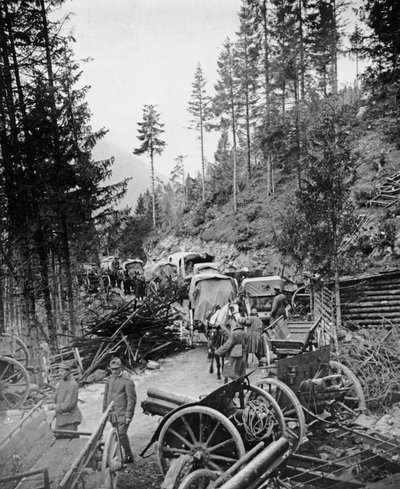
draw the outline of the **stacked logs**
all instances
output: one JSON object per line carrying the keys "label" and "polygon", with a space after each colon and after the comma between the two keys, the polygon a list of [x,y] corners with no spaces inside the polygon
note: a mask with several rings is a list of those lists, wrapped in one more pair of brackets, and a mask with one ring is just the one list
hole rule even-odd
{"label": "stacked logs", "polygon": [[393,402],[393,394],[399,391],[400,379],[400,335],[398,327],[391,325],[390,329],[380,326],[372,326],[361,329],[356,332],[347,332],[345,336],[345,342],[341,342],[340,351],[340,361],[348,366],[355,374],[363,387],[368,407],[372,409],[379,409],[384,408]]}
{"label": "stacked logs", "polygon": [[361,326],[379,325],[386,321],[391,323],[400,325],[400,271],[394,271],[396,272],[386,273],[345,282],[341,286],[342,317],[346,320],[354,322]]}
{"label": "stacked logs", "polygon": [[[342,319],[344,324],[348,325],[352,324],[358,327],[377,326],[384,324],[388,325],[393,324],[400,325],[400,269],[381,273],[344,278],[340,282],[340,292],[342,311]],[[315,312],[318,317],[322,316],[325,322],[334,322],[334,283],[328,283],[315,292]]]}

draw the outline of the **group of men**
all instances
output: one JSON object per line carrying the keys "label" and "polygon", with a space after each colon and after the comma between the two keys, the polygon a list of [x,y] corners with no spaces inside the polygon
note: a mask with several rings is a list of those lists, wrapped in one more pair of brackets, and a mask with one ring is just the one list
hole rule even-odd
{"label": "group of men", "polygon": [[111,286],[114,287],[123,288],[125,294],[127,295],[134,294],[136,298],[140,301],[144,298],[146,290],[146,286],[145,281],[143,274],[136,270],[132,271],[125,269],[121,268],[118,258],[114,258],[111,263],[110,272],[110,276]]}
{"label": "group of men", "polygon": [[[265,354],[265,344],[263,334],[265,327],[258,315],[257,309],[253,308],[249,317],[242,317],[238,311],[234,310],[230,320],[230,334],[228,340],[219,348],[214,353],[220,356],[227,355],[227,360],[224,365],[223,374],[225,378],[237,378],[246,374],[248,354],[254,353],[260,363]],[[120,358],[114,357],[110,362],[109,366],[111,374],[106,380],[103,401],[103,413],[113,401],[113,414],[110,418],[111,423],[117,429],[124,454],[124,463],[133,463],[133,456],[127,432],[133,417],[137,399],[135,385],[128,372],[124,369]],[[55,411],[55,436],[72,435],[77,431],[82,419],[82,415],[78,405],[78,385],[71,372],[71,366],[62,362],[59,367],[60,379],[53,404],[49,405],[49,409]],[[271,310],[271,322],[277,322],[281,319],[286,319],[286,299],[282,291],[277,291]],[[282,326],[277,330],[283,332]],[[246,325],[248,331],[243,331]]]}
{"label": "group of men", "polygon": [[[124,454],[124,463],[133,463],[133,456],[127,432],[133,417],[137,399],[135,385],[128,372],[124,369],[120,358],[114,356],[109,365],[112,374],[106,379],[103,401],[103,413],[112,401],[113,403],[112,414],[110,417],[111,424],[117,429],[120,441]],[[78,385],[71,372],[71,366],[65,363],[61,363],[59,367],[60,375],[60,381],[56,390],[55,399],[54,404],[49,404],[49,409],[55,411],[55,432],[56,436],[73,436],[82,420],[82,415],[78,405]]]}
{"label": "group of men", "polygon": [[[247,317],[242,317],[239,312],[234,306],[231,310],[231,317],[229,320],[230,334],[226,342],[219,348],[214,353],[219,356],[226,356],[226,360],[222,372],[226,382],[228,378],[234,379],[245,375],[248,362],[248,355],[252,353],[256,356],[260,366],[262,366],[262,360],[266,353],[266,339],[263,333],[265,329],[265,325],[258,316],[258,312],[256,308],[252,308],[250,315]],[[274,336],[283,339],[286,333],[287,305],[286,297],[281,289],[275,289],[276,294],[274,298],[270,315],[270,323],[274,328]]]}

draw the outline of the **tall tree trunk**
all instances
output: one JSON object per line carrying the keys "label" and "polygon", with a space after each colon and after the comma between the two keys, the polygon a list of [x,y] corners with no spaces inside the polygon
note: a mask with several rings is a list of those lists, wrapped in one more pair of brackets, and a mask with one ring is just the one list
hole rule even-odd
{"label": "tall tree trunk", "polygon": [[336,0],[332,0],[333,14],[333,20],[332,18],[333,26],[333,32],[332,55],[332,86],[333,94],[337,97],[338,91],[338,73],[337,60],[338,56],[337,35],[337,25]]}
{"label": "tall tree trunk", "polygon": [[[48,25],[47,14],[44,0],[39,0],[41,8],[44,42],[45,40],[46,64],[48,79],[48,83],[51,96],[51,110],[53,137],[53,151],[55,163],[57,168],[61,168],[62,164],[62,159],[59,150],[59,135],[55,97],[54,76],[52,62],[51,50]],[[59,219],[61,234],[61,240],[62,252],[64,261],[67,291],[68,300],[69,328],[72,335],[75,335],[76,329],[75,324],[74,301],[69,242],[69,237],[67,219],[66,213],[64,207],[65,204],[62,186],[63,182],[60,180],[60,189],[63,199],[61,203],[61,208],[59,214]],[[50,291],[48,290],[46,292],[50,297]]]}
{"label": "tall tree trunk", "polygon": [[155,194],[155,182],[154,167],[154,163],[153,150],[150,151],[151,169],[151,178],[152,198],[152,212],[153,224],[153,228],[156,228],[156,215]]}
{"label": "tall tree trunk", "polygon": [[262,0],[263,29],[264,33],[264,58],[265,82],[266,104],[266,119],[267,127],[269,127],[271,120],[271,105],[270,82],[270,72],[269,49],[269,42],[268,19],[268,13],[267,0]]}
{"label": "tall tree trunk", "polygon": [[76,323],[74,307],[73,281],[71,269],[71,264],[69,244],[69,236],[68,225],[66,217],[63,212],[61,216],[61,223],[62,225],[61,232],[63,259],[63,264],[65,268],[66,283],[67,289],[68,311],[69,323],[69,330],[72,336],[76,336]]}
{"label": "tall tree trunk", "polygon": [[200,130],[201,152],[201,167],[202,171],[201,175],[202,181],[202,201],[205,202],[205,168],[204,147],[204,135],[203,118],[202,109],[200,109],[201,113],[200,114]]}
{"label": "tall tree trunk", "polygon": [[249,95],[247,90],[246,93],[246,142],[247,150],[246,154],[247,158],[247,168],[248,178],[250,179],[252,178],[251,165],[251,144],[250,123],[249,102]]}
{"label": "tall tree trunk", "polygon": [[301,188],[301,161],[302,157],[301,152],[301,137],[300,106],[298,90],[298,85],[297,72],[294,78],[294,86],[295,108],[295,116],[296,136],[297,158],[297,162],[298,184],[298,188]]}
{"label": "tall tree trunk", "polygon": [[237,212],[237,153],[236,132],[236,128],[237,124],[236,121],[235,104],[235,100],[233,84],[233,61],[230,48],[228,45],[229,62],[230,82],[229,89],[230,93],[231,115],[231,123],[233,143],[233,201],[234,211]]}
{"label": "tall tree trunk", "polygon": [[57,331],[55,323],[50,293],[49,278],[49,271],[48,254],[44,244],[44,236],[40,226],[39,225],[35,236],[36,246],[39,258],[40,266],[41,286],[41,290],[43,297],[44,304],[49,334],[49,340],[51,351],[56,351],[58,347],[57,336]]}
{"label": "tall tree trunk", "polygon": [[299,24],[299,29],[300,51],[300,92],[301,106],[305,101],[305,63],[304,40],[303,16],[303,0],[298,0]]}

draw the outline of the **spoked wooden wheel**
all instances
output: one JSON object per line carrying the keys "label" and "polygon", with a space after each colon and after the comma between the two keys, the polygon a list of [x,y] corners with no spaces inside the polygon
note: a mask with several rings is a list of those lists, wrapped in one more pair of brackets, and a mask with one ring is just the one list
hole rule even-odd
{"label": "spoked wooden wheel", "polygon": [[214,409],[204,406],[190,406],[182,409],[172,415],[165,423],[160,432],[158,440],[158,458],[161,469],[164,475],[168,470],[171,459],[184,455],[188,455],[193,458],[194,468],[206,468],[220,472],[224,471],[245,454],[244,444],[238,431],[230,420],[225,416]]}
{"label": "spoked wooden wheel", "polygon": [[26,368],[30,365],[30,357],[28,349],[22,340],[21,340],[16,336],[5,333],[2,334],[0,334],[0,344],[5,344],[9,345],[9,349],[7,355],[20,363]]}
{"label": "spoked wooden wheel", "polygon": [[[233,423],[237,423],[238,429],[242,436],[249,446],[253,446],[261,441],[272,441],[286,435],[285,421],[281,410],[278,404],[271,395],[255,385],[245,384],[241,384],[232,400],[232,404],[237,409],[231,416]],[[243,401],[241,398],[241,389],[243,389]]]}
{"label": "spoked wooden wheel", "polygon": [[268,377],[255,382],[255,385],[261,388],[269,394],[275,399],[282,411],[284,418],[286,430],[286,436],[291,446],[293,452],[296,452],[299,447],[302,443],[306,434],[306,422],[302,406],[299,400],[293,391],[288,386],[278,379]]}
{"label": "spoked wooden wheel", "polygon": [[0,410],[14,409],[22,406],[28,396],[30,388],[30,381],[28,373],[22,364],[10,357],[5,356],[0,358]]}
{"label": "spoked wooden wheel", "polygon": [[215,480],[219,477],[219,473],[208,469],[197,469],[185,477],[182,481],[178,488],[179,489],[205,489],[209,487],[209,483]]}
{"label": "spoked wooden wheel", "polygon": [[120,444],[117,430],[114,427],[109,434],[104,446],[101,467],[101,473],[100,486],[109,489],[117,489],[117,484],[118,470],[122,467],[121,452]]}
{"label": "spoked wooden wheel", "polygon": [[360,383],[356,376],[347,366],[335,361],[330,361],[329,364],[330,370],[330,374],[338,374],[342,375],[344,386],[348,389],[343,399],[335,401],[332,405],[332,416],[339,421],[344,421],[353,419],[366,410],[366,405],[364,393]]}

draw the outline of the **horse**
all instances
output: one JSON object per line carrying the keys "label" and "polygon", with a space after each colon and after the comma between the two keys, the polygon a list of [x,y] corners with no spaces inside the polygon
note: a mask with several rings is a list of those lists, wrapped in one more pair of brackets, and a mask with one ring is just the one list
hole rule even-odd
{"label": "horse", "polygon": [[208,343],[208,356],[211,360],[209,372],[210,374],[214,374],[214,358],[217,371],[217,379],[221,381],[221,368],[224,362],[224,357],[222,357],[215,355],[215,351],[224,344],[228,337],[230,332],[228,321],[231,316],[231,303],[228,303],[221,308],[216,309],[207,322],[206,334]]}

